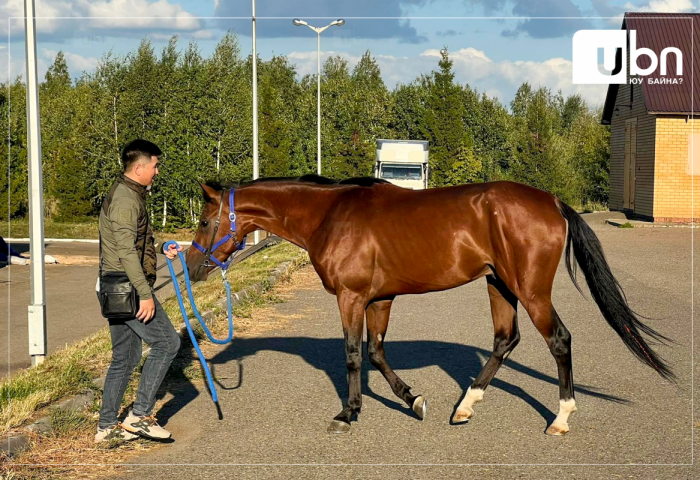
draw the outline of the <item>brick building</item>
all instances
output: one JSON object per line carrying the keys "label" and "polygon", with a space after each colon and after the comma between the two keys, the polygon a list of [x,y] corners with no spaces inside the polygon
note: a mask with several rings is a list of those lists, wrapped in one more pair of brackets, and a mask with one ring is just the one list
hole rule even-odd
{"label": "brick building", "polygon": [[[697,221],[700,216],[700,128],[694,132],[693,108],[700,105],[700,43],[700,14],[650,14],[626,13],[621,28],[627,31],[627,84],[609,85],[602,117],[602,124],[611,126],[610,189],[609,205],[611,210],[619,210],[637,217],[658,221],[689,222],[693,217]],[[646,76],[630,75],[630,30],[636,31],[636,49],[647,48],[655,53],[659,61],[656,70]],[[671,52],[661,57],[661,50],[673,46],[682,52],[682,75],[677,75],[677,55]],[[649,56],[641,55],[637,60],[638,68],[648,68],[652,62]],[[621,50],[618,48],[616,74],[621,67]],[[666,75],[661,75],[661,65],[666,59]]]}

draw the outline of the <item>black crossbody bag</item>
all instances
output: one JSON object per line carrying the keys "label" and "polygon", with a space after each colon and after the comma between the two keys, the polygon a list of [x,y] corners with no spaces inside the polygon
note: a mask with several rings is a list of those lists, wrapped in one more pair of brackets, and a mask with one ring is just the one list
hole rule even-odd
{"label": "black crossbody bag", "polygon": [[[100,232],[99,255],[99,285],[100,289],[98,295],[101,307],[101,313],[106,319],[115,320],[125,320],[135,318],[140,306],[140,301],[137,290],[133,286],[125,272],[107,272],[103,274],[102,269],[102,255],[101,234]],[[144,259],[149,220],[147,213],[146,215],[146,231],[144,239],[140,262],[142,269]]]}

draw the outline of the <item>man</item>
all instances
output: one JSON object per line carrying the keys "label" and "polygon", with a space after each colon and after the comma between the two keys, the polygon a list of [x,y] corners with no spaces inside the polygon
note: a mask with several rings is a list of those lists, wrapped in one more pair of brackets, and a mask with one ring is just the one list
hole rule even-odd
{"label": "man", "polygon": [[[180,339],[166,314],[151,291],[156,278],[156,251],[146,208],[146,196],[158,171],[160,148],[147,140],[134,140],[125,147],[122,153],[123,173],[113,184],[103,203],[99,218],[99,228],[102,244],[102,268],[104,272],[124,271],[140,297],[140,308],[134,319],[109,321],[113,356],[105,382],[96,442],[114,439],[130,440],[141,436],[153,439],[168,439],[171,433],[159,426],[153,413],[156,393],[180,347]],[[131,411],[122,423],[118,423],[118,414],[123,396],[133,370],[141,361],[143,341],[152,348],[143,367],[136,400]],[[165,253],[171,260],[177,256],[177,250],[172,246]],[[144,265],[140,261],[145,238]]]}

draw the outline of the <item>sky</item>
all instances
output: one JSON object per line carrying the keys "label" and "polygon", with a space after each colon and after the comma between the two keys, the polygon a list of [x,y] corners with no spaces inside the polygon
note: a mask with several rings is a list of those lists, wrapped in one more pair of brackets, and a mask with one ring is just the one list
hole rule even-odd
{"label": "sky", "polygon": [[[351,68],[368,49],[380,66],[385,83],[392,89],[399,83],[407,84],[437,68],[441,48],[447,48],[454,63],[456,80],[509,104],[517,88],[526,80],[536,87],[543,86],[567,95],[579,93],[594,106],[604,103],[606,86],[571,84],[572,36],[579,29],[620,29],[623,12],[663,12],[684,13],[699,12],[698,0],[313,0],[256,0],[258,55],[266,61],[274,55],[287,55],[299,75],[314,74],[317,68],[317,34],[304,26],[293,26],[291,19],[300,18],[319,28],[340,17],[347,21],[343,26],[332,26],[321,34],[322,61],[334,54],[348,59]],[[83,71],[93,71],[103,56],[109,52],[124,54],[134,50],[146,35],[159,53],[172,35],[179,35],[179,48],[184,49],[190,41],[196,41],[204,56],[208,56],[225,33],[230,30],[238,36],[241,50],[246,55],[252,52],[251,24],[252,0],[35,0],[37,19],[37,50],[40,78],[44,75],[59,50],[64,52],[71,74],[78,78]],[[24,19],[24,6],[24,0],[0,0],[0,55],[0,82],[22,75],[25,67]]]}

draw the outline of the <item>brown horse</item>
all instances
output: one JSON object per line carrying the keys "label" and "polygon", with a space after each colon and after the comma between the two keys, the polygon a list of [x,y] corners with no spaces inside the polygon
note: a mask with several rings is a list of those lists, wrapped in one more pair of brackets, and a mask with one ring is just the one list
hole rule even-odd
{"label": "brown horse", "polygon": [[[384,347],[391,306],[396,295],[425,293],[450,289],[486,276],[494,327],[493,354],[467,390],[452,419],[453,423],[467,423],[474,413],[472,406],[483,398],[484,391],[509,353],[518,344],[517,305],[520,301],[545,340],[557,364],[560,390],[560,411],[545,433],[560,436],[569,431],[568,417],[575,409],[571,354],[571,337],[551,303],[552,284],[561,255],[566,247],[566,265],[574,284],[576,271],[570,251],[583,272],[592,295],[604,317],[634,355],[669,380],[674,377],[669,367],[650,349],[641,333],[663,342],[666,338],[642,323],[627,304],[621,288],[611,272],[595,233],[573,209],[549,193],[516,183],[496,182],[414,191],[371,178],[352,179],[339,182],[311,174],[300,178],[279,178],[258,180],[235,187],[233,226],[229,219],[229,191],[212,184],[202,186],[206,202],[195,239],[200,245],[212,247],[229,233],[234,241],[225,240],[212,255],[223,263],[247,234],[259,229],[269,231],[305,249],[326,290],[337,297],[344,335],[349,394],[347,404],[328,426],[331,432],[349,432],[351,421],[361,410],[361,371],[363,326],[366,318],[369,360],[386,378],[392,389],[422,420],[427,403],[421,395],[415,396],[386,362]],[[192,281],[207,277],[209,248],[205,253],[190,248],[186,259]]]}

